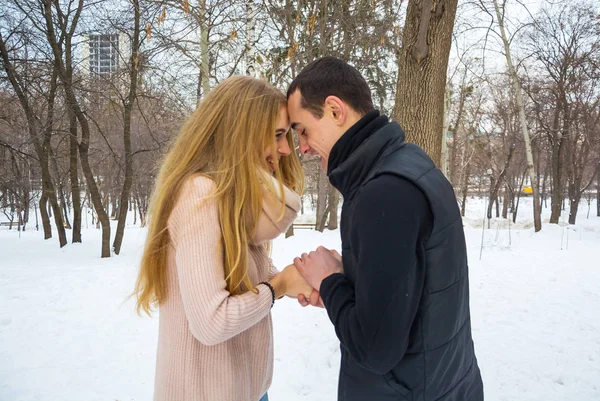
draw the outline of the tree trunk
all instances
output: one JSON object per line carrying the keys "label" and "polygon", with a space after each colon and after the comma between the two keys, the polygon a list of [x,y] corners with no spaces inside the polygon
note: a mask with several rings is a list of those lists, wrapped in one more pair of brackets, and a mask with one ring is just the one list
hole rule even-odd
{"label": "tree trunk", "polygon": [[124,107],[124,129],[123,134],[125,158],[125,176],[119,204],[119,214],[116,234],[113,246],[114,252],[118,255],[121,249],[124,232],[127,216],[128,206],[133,178],[133,161],[131,141],[131,129],[132,111],[137,95],[137,86],[139,66],[138,61],[140,25],[140,17],[139,0],[133,0],[135,17],[134,20],[134,28],[130,72],[130,83],[129,94]]}
{"label": "tree trunk", "polygon": [[52,237],[52,233],[50,219],[48,212],[47,202],[48,198],[44,189],[43,188],[41,197],[39,203],[40,212],[41,216],[43,229],[44,233],[44,239],[48,239]]}
{"label": "tree trunk", "polygon": [[142,198],[140,196],[139,191],[136,191],[135,194],[137,207],[139,215],[140,221],[140,227],[143,228],[146,226],[146,212],[147,206],[146,201],[142,202]]}
{"label": "tree trunk", "polygon": [[[27,230],[26,229],[26,226],[28,222],[29,214],[29,208],[28,210],[29,202],[27,201],[25,201],[23,205],[23,231]],[[26,195],[25,195],[26,197],[28,196]]]}
{"label": "tree trunk", "polygon": [[[447,179],[450,179],[449,172],[449,158],[448,153],[447,134],[449,127],[449,116],[451,104],[450,90],[445,90],[444,113],[444,123],[442,133],[441,163],[441,172],[445,175]],[[454,187],[456,191],[456,186],[453,184]]]}
{"label": "tree trunk", "polygon": [[[89,125],[82,129],[82,140],[79,146],[79,152],[82,168],[90,194],[90,197],[98,220],[102,227],[101,258],[110,257],[110,223],[109,218],[102,204],[102,199],[93,174],[89,161],[88,153],[89,145]],[[86,126],[88,124],[80,110],[81,117],[78,117],[79,121],[85,121]]]}
{"label": "tree trunk", "polygon": [[498,0],[493,0],[500,30],[504,46],[505,54],[514,89],[515,92],[522,132],[525,144],[527,161],[527,173],[530,177],[533,194],[533,213],[535,232],[539,232],[542,228],[541,219],[541,210],[539,202],[539,196],[530,137],[527,123],[522,92],[518,77],[512,61],[509,42],[505,32],[503,17],[498,6]]}
{"label": "tree trunk", "polygon": [[508,216],[508,212],[509,206],[512,200],[512,193],[509,188],[507,184],[506,186],[505,184],[504,197],[502,212],[502,218],[507,220]]}
{"label": "tree trunk", "polygon": [[107,205],[107,210],[111,209],[110,210],[109,216],[112,220],[117,218],[117,198],[115,194],[111,192],[107,192],[107,194],[109,201],[109,205]]}
{"label": "tree trunk", "polygon": [[203,98],[210,92],[210,66],[209,47],[208,22],[206,19],[206,0],[199,0],[200,12],[200,18],[199,22],[200,36],[201,58],[201,73],[203,93]]}
{"label": "tree trunk", "polygon": [[439,134],[443,129],[445,92],[448,61],[458,0],[409,0],[402,42],[402,47],[398,60],[398,79],[393,118],[401,124],[407,135],[407,139],[422,147],[429,155],[437,166],[441,166],[441,138]]}
{"label": "tree trunk", "polygon": [[133,207],[131,208],[133,213],[133,219],[134,217],[133,225],[135,226],[137,223],[137,205],[135,199],[136,198],[132,198],[130,203]]}
{"label": "tree trunk", "polygon": [[66,229],[72,229],[71,222],[70,224],[69,217],[69,212],[65,198],[64,193],[62,186],[62,184],[59,184],[59,188],[58,188],[60,195],[60,205],[63,212],[63,215],[64,225]]}
{"label": "tree trunk", "polygon": [[577,190],[576,190],[573,195],[570,199],[569,216],[569,224],[574,225],[576,224],[576,220],[577,216],[578,208],[581,198],[581,192]]}
{"label": "tree trunk", "polygon": [[56,186],[58,193],[58,198],[61,211],[62,209],[64,227],[67,229],[71,229],[71,225],[68,217],[69,213],[67,207],[65,199],[64,192],[57,161],[53,151],[51,147],[49,147],[49,157],[52,161],[52,169],[56,178],[57,185]]}
{"label": "tree trunk", "polygon": [[564,148],[564,141],[560,140],[559,144],[552,147],[552,178],[553,182],[551,198],[551,211],[550,224],[558,224],[561,213],[561,206],[563,202],[562,166],[562,156]]}
{"label": "tree trunk", "polygon": [[450,165],[450,180],[452,185],[456,185],[458,167],[456,164],[457,155],[458,151],[458,130],[460,126],[464,112],[464,107],[469,89],[465,87],[466,81],[467,70],[465,67],[465,70],[462,81],[459,94],[459,105],[456,120],[452,129],[452,136],[453,140],[452,145],[452,153]]}
{"label": "tree trunk", "polygon": [[39,225],[38,216],[37,212],[38,206],[35,202],[33,202],[34,206],[34,210],[36,221],[36,231],[39,231]]}
{"label": "tree trunk", "polygon": [[499,218],[500,216],[499,200],[499,196],[497,193],[495,202],[496,210],[496,218]]}
{"label": "tree trunk", "polygon": [[600,172],[599,174],[598,172],[597,177],[596,197],[597,205],[597,216],[600,217]]}
{"label": "tree trunk", "polygon": [[340,195],[336,188],[329,184],[329,200],[328,205],[329,213],[329,217],[328,230],[334,230],[338,228],[338,211],[339,199]]}
{"label": "tree trunk", "polygon": [[545,169],[543,177],[542,188],[541,186],[541,191],[540,208],[542,207],[545,201],[546,197],[546,191],[547,173],[547,169]]}
{"label": "tree trunk", "polygon": [[525,179],[527,172],[522,175],[521,181],[519,185],[519,188],[516,195],[516,203],[514,204],[513,211],[513,223],[516,223],[517,216],[518,212],[518,208],[522,191]]}
{"label": "tree trunk", "polygon": [[500,180],[496,181],[495,177],[491,175],[490,180],[490,192],[487,210],[487,217],[488,219],[492,219],[492,212],[494,203],[496,199],[498,193],[498,189],[500,184]]}
{"label": "tree trunk", "polygon": [[258,77],[258,72],[256,60],[255,49],[256,32],[255,27],[255,0],[246,0],[246,32],[247,36],[246,49],[246,74],[254,77]]}
{"label": "tree trunk", "polygon": [[462,199],[461,212],[461,216],[463,217],[465,216],[466,208],[466,204],[468,193],[468,183],[469,177],[470,163],[468,162],[466,163],[464,172],[463,177]]}
{"label": "tree trunk", "polygon": [[77,120],[72,110],[69,110],[70,122],[69,155],[70,153],[69,164],[69,174],[70,178],[73,216],[72,243],[82,243],[81,230],[82,219],[81,202],[81,198],[78,174],[78,147]]}
{"label": "tree trunk", "polygon": [[325,226],[327,214],[327,199],[329,182],[326,173],[319,168],[319,175],[317,200],[316,217],[316,230],[322,232],[323,232]]}

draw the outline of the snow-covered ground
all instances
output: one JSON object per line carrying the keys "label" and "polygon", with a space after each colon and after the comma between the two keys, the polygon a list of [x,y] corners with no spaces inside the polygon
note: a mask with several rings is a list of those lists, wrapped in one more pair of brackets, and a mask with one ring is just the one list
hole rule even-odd
{"label": "snow-covered ground", "polygon": [[[158,318],[138,317],[132,310],[133,301],[127,298],[133,286],[145,231],[136,227],[127,228],[122,255],[100,260],[99,231],[90,228],[83,231],[84,242],[59,249],[57,240],[43,241],[42,232],[28,231],[21,234],[0,226],[0,401],[143,401],[152,399]],[[487,400],[526,401],[583,401],[600,400],[600,266],[597,248],[600,244],[600,218],[595,217],[595,203],[587,219],[587,205],[582,205],[576,226],[545,224],[541,233],[535,234],[530,226],[531,205],[529,199],[523,200],[517,224],[509,228],[506,221],[492,221],[490,229],[483,223],[484,209],[483,200],[469,198],[466,229],[470,256],[471,304],[475,345],[484,380]],[[293,300],[283,300],[274,306],[275,344],[275,374],[269,397],[274,401],[335,400],[339,362],[338,342],[325,311],[314,308],[302,308]],[[273,253],[274,262],[282,267],[299,254],[320,245],[340,249],[339,232],[316,233],[310,230],[297,230],[294,237],[275,241]]]}

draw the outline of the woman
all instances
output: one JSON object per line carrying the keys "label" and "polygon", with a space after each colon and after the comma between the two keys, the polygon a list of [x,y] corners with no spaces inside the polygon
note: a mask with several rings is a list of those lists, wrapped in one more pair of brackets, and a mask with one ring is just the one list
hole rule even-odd
{"label": "woman", "polygon": [[151,204],[151,217],[136,290],[138,311],[150,313],[152,306],[158,305],[160,310],[158,347],[154,399],[158,401],[258,401],[267,399],[266,392],[271,383],[273,367],[273,341],[270,311],[275,300],[285,295],[296,297],[301,293],[309,297],[311,289],[292,264],[279,273],[269,261],[266,244],[287,229],[299,211],[303,177],[299,161],[294,151],[284,95],[266,82],[244,76],[235,76],[215,87],[185,124],[164,161],[157,179]]}

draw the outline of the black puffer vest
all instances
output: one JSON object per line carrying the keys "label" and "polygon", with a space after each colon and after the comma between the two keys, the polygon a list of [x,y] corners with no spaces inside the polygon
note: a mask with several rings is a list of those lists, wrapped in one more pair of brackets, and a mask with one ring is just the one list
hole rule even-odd
{"label": "black puffer vest", "polygon": [[392,122],[385,125],[371,135],[352,153],[329,173],[330,182],[344,195],[341,223],[343,262],[346,278],[356,283],[357,255],[353,250],[356,245],[351,243],[351,230],[360,229],[352,226],[353,202],[365,184],[380,174],[392,174],[413,182],[427,197],[433,217],[433,227],[425,247],[425,256],[418,268],[426,270],[425,281],[418,311],[410,332],[409,345],[404,357],[388,374],[381,376],[367,370],[355,362],[343,346],[338,398],[343,401],[380,401],[403,400],[426,401],[483,401],[483,385],[474,350],[471,331],[467,253],[462,221],[453,189],[448,181],[422,149],[415,145],[405,143],[405,135],[397,123]]}

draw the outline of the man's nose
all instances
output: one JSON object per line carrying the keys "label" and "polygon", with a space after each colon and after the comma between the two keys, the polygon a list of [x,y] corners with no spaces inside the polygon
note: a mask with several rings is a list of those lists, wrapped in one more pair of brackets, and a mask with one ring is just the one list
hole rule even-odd
{"label": "man's nose", "polygon": [[307,154],[310,148],[308,145],[307,141],[301,137],[299,139],[299,148],[302,155]]}

